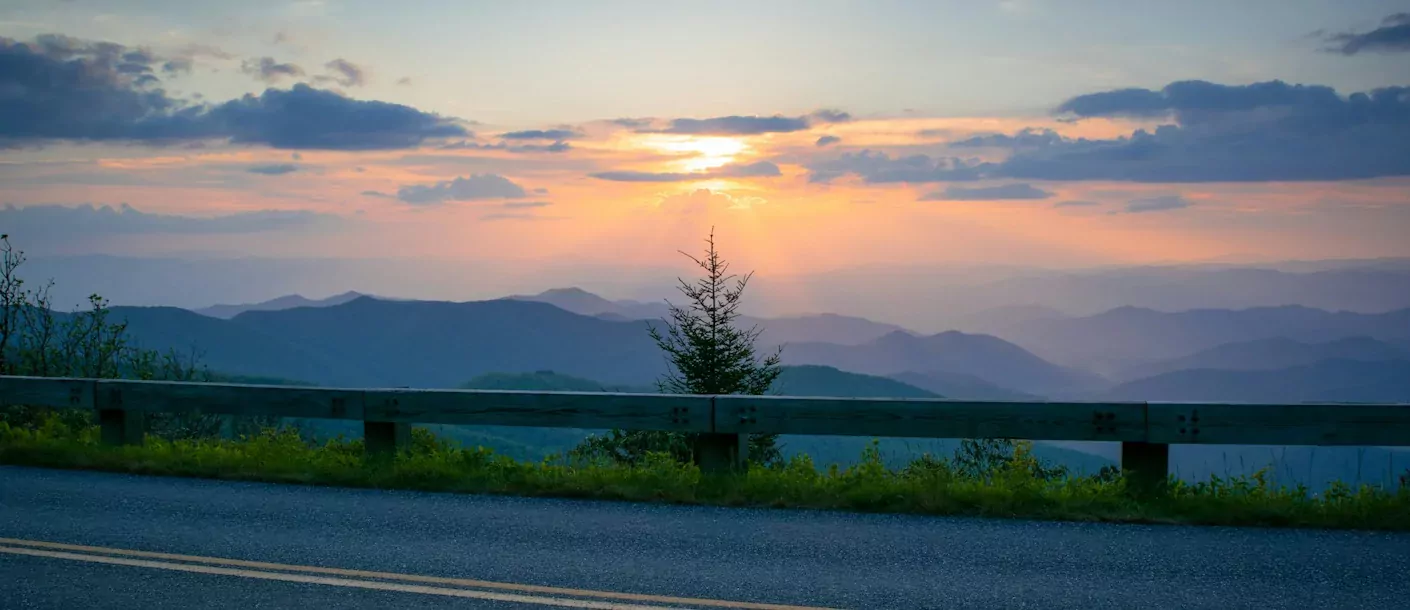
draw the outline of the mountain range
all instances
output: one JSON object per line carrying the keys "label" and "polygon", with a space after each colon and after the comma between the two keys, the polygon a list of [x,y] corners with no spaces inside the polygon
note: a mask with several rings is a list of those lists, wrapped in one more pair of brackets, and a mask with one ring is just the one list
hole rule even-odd
{"label": "mountain range", "polygon": [[1368,337],[1384,341],[1402,341],[1410,339],[1410,308],[1378,313],[1332,312],[1300,306],[1285,306],[1235,310],[1207,309],[1173,312],[1134,307],[1122,307],[1092,316],[1033,319],[1000,332],[1001,337],[1022,346],[1055,363],[1110,374],[1138,363],[1150,363],[1184,357],[1225,344],[1280,338],[1303,342],[1325,342],[1352,337]]}
{"label": "mountain range", "polygon": [[[845,345],[817,342],[790,344],[783,353],[783,362],[791,364],[815,364],[875,375],[895,375],[928,371],[961,374],[998,386],[1035,394],[1081,392],[1104,386],[1103,379],[1089,373],[1054,365],[1014,344],[992,336],[950,331],[929,336],[918,336],[901,332],[894,332],[860,345]],[[940,383],[945,377],[932,377],[932,383]]]}
{"label": "mountain range", "polygon": [[[738,319],[738,325],[743,328],[757,327],[761,330],[760,343],[774,346],[806,341],[817,341],[852,345],[866,342],[894,332],[913,333],[897,325],[878,322],[858,317],[826,313],[820,314],[766,318],[744,315]],[[578,288],[561,288],[548,290],[538,294],[512,296],[507,299],[549,303],[565,310],[584,315],[619,321],[638,320],[660,320],[670,318],[669,307],[666,302],[652,303],[630,300],[609,300]]]}
{"label": "mountain range", "polygon": [[215,305],[194,310],[195,312],[206,316],[225,319],[229,319],[247,311],[273,311],[305,307],[324,307],[343,304],[363,296],[370,296],[354,291],[349,291],[322,299],[310,299],[298,294],[284,296],[257,303],[229,305]]}

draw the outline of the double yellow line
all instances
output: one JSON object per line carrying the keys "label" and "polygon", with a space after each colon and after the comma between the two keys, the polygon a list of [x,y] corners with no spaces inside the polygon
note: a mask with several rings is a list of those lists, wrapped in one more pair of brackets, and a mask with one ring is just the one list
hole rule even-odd
{"label": "double yellow line", "polygon": [[812,607],[612,592],[477,580],[273,563],[89,546],[19,539],[0,538],[0,553],[143,568],[268,580],[519,603],[556,607],[613,610],[660,610],[664,608],[726,608],[748,610],[826,610]]}

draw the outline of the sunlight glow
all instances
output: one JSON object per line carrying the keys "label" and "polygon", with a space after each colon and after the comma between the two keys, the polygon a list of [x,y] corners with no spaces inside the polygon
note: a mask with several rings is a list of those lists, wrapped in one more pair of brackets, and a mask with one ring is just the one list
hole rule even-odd
{"label": "sunlight glow", "polygon": [[676,163],[680,170],[691,172],[708,170],[726,165],[735,161],[736,157],[751,149],[742,139],[729,137],[653,134],[644,138],[642,143],[645,147],[664,152],[689,154],[689,157]]}

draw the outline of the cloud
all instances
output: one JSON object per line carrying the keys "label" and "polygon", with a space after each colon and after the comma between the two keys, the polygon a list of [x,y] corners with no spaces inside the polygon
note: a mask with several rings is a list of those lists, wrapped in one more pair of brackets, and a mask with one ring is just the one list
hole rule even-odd
{"label": "cloud", "polygon": [[932,157],[925,155],[916,155],[894,158],[883,152],[864,150],[857,153],[845,153],[838,158],[816,162],[809,165],[810,174],[809,181],[815,183],[826,183],[848,174],[859,176],[865,183],[916,183],[977,180],[991,169],[991,164],[967,161],[957,158]]}
{"label": "cloud", "polygon": [[85,204],[76,206],[42,205],[19,207],[8,205],[0,209],[0,226],[5,226],[8,232],[23,235],[28,239],[72,239],[76,236],[90,236],[148,234],[236,234],[335,227],[345,222],[341,217],[305,211],[263,210],[211,217],[192,217],[141,212],[125,203],[116,207]]}
{"label": "cloud", "polygon": [[458,177],[452,180],[439,182],[429,185],[410,185],[399,188],[396,197],[406,203],[419,204],[434,204],[452,200],[510,199],[526,197],[527,193],[524,188],[502,176],[494,174],[478,174],[465,177]]}
{"label": "cloud", "polygon": [[714,209],[725,209],[730,210],[747,209],[766,202],[761,198],[748,196],[737,196],[722,192],[716,192],[709,189],[697,189],[692,191],[667,195],[660,198],[657,202],[658,207],[663,210],[669,210],[685,214],[702,214]]}
{"label": "cloud", "polygon": [[1012,135],[1000,134],[985,134],[949,143],[950,147],[971,148],[1027,148],[1047,146],[1062,143],[1064,139],[1058,133],[1050,129],[1044,129],[1026,128]]}
{"label": "cloud", "polygon": [[479,217],[481,221],[525,220],[538,220],[544,218],[531,213],[522,213],[497,212],[485,214]]}
{"label": "cloud", "polygon": [[641,129],[649,127],[655,122],[649,118],[617,118],[609,121],[610,123],[624,127],[635,129]]}
{"label": "cloud", "polygon": [[932,192],[921,197],[920,201],[982,201],[1005,200],[1029,200],[1050,198],[1055,194],[1024,183],[1011,184],[989,187],[968,188],[956,186],[951,186],[942,191]]}
{"label": "cloud", "polygon": [[324,67],[333,73],[322,78],[331,80],[345,87],[360,86],[366,83],[365,69],[341,58],[328,62]]}
{"label": "cloud", "polygon": [[593,177],[603,180],[622,182],[675,182],[721,178],[774,177],[781,175],[781,171],[776,164],[765,160],[753,163],[740,165],[726,165],[706,172],[684,173],[661,173],[630,171],[611,171],[589,174]]}
{"label": "cloud", "polygon": [[750,116],[727,116],[704,119],[695,119],[683,118],[671,120],[670,127],[659,131],[666,133],[700,135],[754,135],[768,133],[782,133],[800,131],[809,128],[809,123],[807,118],[775,116],[770,117]]}
{"label": "cloud", "polygon": [[526,209],[547,207],[552,205],[552,202],[542,201],[512,201],[501,204],[502,207],[509,209]]}
{"label": "cloud", "polygon": [[565,152],[573,148],[567,142],[559,141],[547,145],[531,144],[518,144],[512,145],[506,142],[491,144],[480,143],[463,140],[446,144],[438,147],[445,150],[499,150],[516,153],[536,153],[540,152],[555,153]]}
{"label": "cloud", "polygon": [[1380,27],[1365,32],[1355,33],[1345,33],[1328,36],[1327,41],[1334,44],[1327,51],[1350,56],[1365,52],[1401,53],[1410,51],[1410,13],[1398,13],[1386,17],[1382,22]]}
{"label": "cloud", "polygon": [[396,82],[397,85],[408,86],[412,85],[413,80],[409,77],[401,77]]}
{"label": "cloud", "polygon": [[835,123],[848,122],[852,120],[852,116],[848,113],[840,110],[832,109],[820,109],[810,115],[815,122],[824,123]]}
{"label": "cloud", "polygon": [[246,171],[252,173],[268,175],[281,175],[290,173],[300,170],[299,166],[292,164],[268,164],[266,165],[257,165],[249,167]]}
{"label": "cloud", "polygon": [[206,140],[268,145],[275,148],[358,150],[412,148],[430,138],[463,137],[468,133],[457,121],[398,104],[350,99],[338,93],[297,84],[290,89],[274,89],[217,104],[197,103],[168,96],[158,76],[167,58],[149,52],[111,43],[83,41],[49,34],[27,44],[0,37],[0,147],[57,140],[139,142],[156,145],[183,144]]}
{"label": "cloud", "polygon": [[1085,200],[1066,200],[1064,201],[1060,201],[1053,204],[1053,208],[1072,207],[1087,207],[1100,205],[1098,202]]}
{"label": "cloud", "polygon": [[1167,195],[1155,197],[1131,200],[1126,205],[1126,212],[1131,213],[1139,213],[1165,211],[1186,208],[1192,205],[1189,201],[1178,195]]}
{"label": "cloud", "polygon": [[1017,151],[990,174],[995,177],[1034,180],[1114,180],[1160,182],[1331,181],[1410,175],[1410,87],[1389,87],[1342,96],[1328,86],[1289,85],[1280,81],[1231,86],[1199,81],[1174,82],[1159,91],[1129,89],[1079,96],[1060,105],[1058,112],[1083,117],[1169,117],[1175,124],[1163,124],[1151,131],[1137,130],[1128,136],[1102,140],[1072,139],[1029,133],[1029,149]]}
{"label": "cloud", "polygon": [[241,65],[241,71],[247,74],[267,83],[273,83],[284,78],[295,78],[303,76],[305,73],[303,69],[293,63],[280,63],[271,57],[263,57],[244,60]]}
{"label": "cloud", "polygon": [[823,135],[817,139],[814,146],[821,147],[825,147],[840,142],[842,138],[831,135]]}
{"label": "cloud", "polygon": [[389,198],[393,197],[392,195],[378,191],[372,190],[365,190],[360,193],[361,195],[370,197],[385,198]]}
{"label": "cloud", "polygon": [[514,140],[563,140],[581,137],[583,134],[570,129],[553,129],[549,130],[530,130],[516,131],[500,134],[499,138]]}

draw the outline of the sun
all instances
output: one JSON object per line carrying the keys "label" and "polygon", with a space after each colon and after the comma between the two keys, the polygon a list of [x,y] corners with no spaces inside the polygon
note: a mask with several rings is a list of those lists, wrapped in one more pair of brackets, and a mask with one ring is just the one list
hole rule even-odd
{"label": "sun", "polygon": [[645,147],[665,152],[690,154],[690,156],[675,163],[680,170],[691,172],[702,171],[723,166],[732,162],[741,154],[748,151],[750,147],[742,139],[729,137],[656,134],[651,134],[642,141]]}

